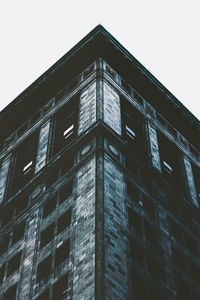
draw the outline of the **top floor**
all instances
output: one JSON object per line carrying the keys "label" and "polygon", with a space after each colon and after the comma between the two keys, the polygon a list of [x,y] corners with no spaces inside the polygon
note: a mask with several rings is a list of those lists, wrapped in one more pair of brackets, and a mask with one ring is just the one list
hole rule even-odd
{"label": "top floor", "polygon": [[0,115],[0,127],[5,129],[0,131],[0,138],[1,144],[0,151],[4,148],[24,131],[32,126],[38,119],[43,118],[47,111],[57,102],[59,97],[68,90],[68,93],[76,85],[80,84],[90,70],[85,71],[90,65],[100,57],[110,65],[104,70],[117,83],[125,88],[127,92],[131,95],[135,94],[135,99],[138,94],[144,103],[144,99],[155,110],[152,112],[169,131],[175,128],[184,138],[179,137],[184,143],[186,139],[189,143],[191,152],[198,156],[196,152],[200,151],[199,139],[200,135],[200,123],[151,73],[147,70],[113,37],[100,25],[95,28],[66,54],[2,111]]}

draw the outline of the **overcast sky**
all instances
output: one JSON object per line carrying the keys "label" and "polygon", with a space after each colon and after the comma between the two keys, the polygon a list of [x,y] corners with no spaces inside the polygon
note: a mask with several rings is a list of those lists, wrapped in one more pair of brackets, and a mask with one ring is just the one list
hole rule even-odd
{"label": "overcast sky", "polygon": [[0,74],[1,90],[0,111],[26,88],[91,30],[100,23],[128,50],[171,92],[200,120],[200,95],[199,91],[200,49],[200,0],[125,0],[121,1],[117,0],[64,0],[7,0],[1,1],[0,9],[1,46],[0,51]]}

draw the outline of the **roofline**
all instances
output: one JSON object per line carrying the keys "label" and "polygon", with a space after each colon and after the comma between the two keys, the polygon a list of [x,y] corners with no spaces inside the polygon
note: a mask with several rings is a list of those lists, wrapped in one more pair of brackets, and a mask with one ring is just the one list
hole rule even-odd
{"label": "roofline", "polygon": [[24,97],[40,85],[41,85],[43,81],[47,80],[48,76],[53,73],[69,60],[72,56],[89,42],[96,36],[101,33],[117,48],[130,60],[130,62],[135,64],[137,68],[157,86],[160,90],[166,94],[170,101],[172,101],[174,105],[182,110],[192,122],[196,123],[197,126],[200,127],[200,122],[181,102],[155,77],[121,44],[100,24],[99,24],[83,38],[53,65],[39,77],[29,86],[21,93],[9,104],[0,112],[0,119],[9,112],[9,110],[23,100]]}

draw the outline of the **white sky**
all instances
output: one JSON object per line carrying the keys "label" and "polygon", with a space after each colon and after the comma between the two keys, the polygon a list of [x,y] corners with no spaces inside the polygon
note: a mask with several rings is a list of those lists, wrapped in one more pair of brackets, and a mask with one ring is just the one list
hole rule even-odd
{"label": "white sky", "polygon": [[1,85],[0,111],[62,56],[93,28],[100,23],[128,50],[169,90],[200,120],[200,95],[199,91],[200,49],[200,0],[125,0],[121,1],[117,0],[19,0],[2,0],[0,6],[0,26],[1,30],[0,39],[0,81]]}

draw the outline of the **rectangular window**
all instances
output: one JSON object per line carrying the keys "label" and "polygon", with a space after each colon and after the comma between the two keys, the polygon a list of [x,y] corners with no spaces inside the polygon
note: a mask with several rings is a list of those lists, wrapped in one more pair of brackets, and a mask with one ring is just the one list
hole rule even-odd
{"label": "rectangular window", "polygon": [[26,222],[23,222],[18,225],[17,226],[13,232],[12,239],[12,245],[16,243],[21,239],[22,239],[24,235],[25,223]]}
{"label": "rectangular window", "polygon": [[147,255],[148,270],[150,274],[158,278],[159,279],[161,279],[161,266],[160,262],[156,259],[150,254]]}
{"label": "rectangular window", "polygon": [[50,255],[42,261],[38,266],[37,271],[37,281],[41,281],[42,280],[47,276],[50,274],[51,270],[52,255]]}
{"label": "rectangular window", "polygon": [[158,132],[158,140],[160,157],[162,172],[163,176],[167,182],[171,185],[173,185],[176,189],[178,188],[180,192],[185,192],[183,184],[183,178],[181,178],[181,173],[183,173],[181,169],[181,165],[179,159],[179,152],[176,146],[169,140],[160,132]]}
{"label": "rectangular window", "polygon": [[144,156],[145,152],[145,146],[144,125],[144,121],[143,117],[140,112],[136,109],[135,109],[133,105],[129,103],[126,99],[122,99],[121,103],[122,109],[122,120],[123,132],[123,136],[126,141],[130,151],[135,153],[138,157]]}
{"label": "rectangular window", "polygon": [[57,195],[53,196],[52,198],[48,199],[46,203],[44,204],[43,211],[43,219],[50,215],[55,209],[56,208],[57,196]]}
{"label": "rectangular window", "polygon": [[46,290],[35,299],[36,300],[49,300],[49,289]]}
{"label": "rectangular window", "polygon": [[0,257],[2,255],[7,251],[9,242],[9,236],[8,234],[5,238],[0,241]]}
{"label": "rectangular window", "polygon": [[7,273],[7,277],[16,271],[19,270],[21,257],[22,253],[20,251],[19,253],[9,260],[8,265]]}
{"label": "rectangular window", "polygon": [[75,137],[76,136],[77,116],[77,106],[78,102],[76,96],[74,99],[70,100],[70,103],[67,103],[55,116],[55,132],[54,143],[53,154],[55,154],[70,143]]}
{"label": "rectangular window", "polygon": [[72,181],[68,183],[63,186],[60,191],[60,196],[59,201],[60,205],[62,203],[72,195],[73,183]]}
{"label": "rectangular window", "polygon": [[71,209],[69,209],[69,210],[59,217],[57,223],[57,232],[59,233],[61,232],[70,225],[71,221]]}
{"label": "rectangular window", "polygon": [[58,279],[58,280],[53,286],[53,299],[63,299],[67,296],[68,284],[68,274],[65,274],[65,275]]}
{"label": "rectangular window", "polygon": [[153,246],[157,248],[158,244],[158,236],[157,232],[149,223],[145,221],[145,228],[146,238],[147,242],[151,244]]}
{"label": "rectangular window", "polygon": [[3,266],[0,266],[0,285],[2,283],[4,276],[5,269],[5,265],[1,265]]}
{"label": "rectangular window", "polygon": [[41,234],[40,241],[40,248],[42,248],[46,246],[49,242],[53,240],[54,232],[54,224],[52,224],[44,230]]}
{"label": "rectangular window", "polygon": [[1,299],[6,300],[15,300],[16,298],[17,284],[15,284],[15,285],[11,287],[3,294],[3,298]]}
{"label": "rectangular window", "polygon": [[15,158],[16,156],[16,161],[14,171],[11,190],[11,194],[15,193],[18,189],[22,188],[34,175],[35,165],[37,152],[38,142],[38,131],[37,131],[29,137],[21,144],[20,145],[16,151]]}
{"label": "rectangular window", "polygon": [[66,241],[56,249],[55,256],[55,267],[56,267],[66,260],[69,256],[70,241],[68,240]]}
{"label": "rectangular window", "polygon": [[142,230],[142,217],[136,213],[136,212],[131,209],[128,209],[128,214],[129,224],[130,228],[134,230],[137,234],[141,234]]}
{"label": "rectangular window", "polygon": [[139,202],[139,194],[138,190],[135,186],[134,184],[129,181],[127,181],[127,193],[128,197],[129,197],[135,202],[138,204]]}
{"label": "rectangular window", "polygon": [[139,264],[142,268],[144,265],[144,248],[139,245],[136,241],[136,240],[131,237],[130,240],[130,256],[134,262],[134,263]]}

